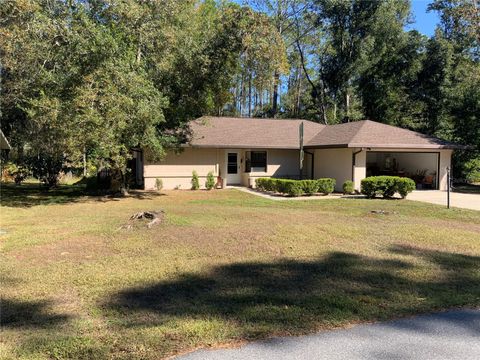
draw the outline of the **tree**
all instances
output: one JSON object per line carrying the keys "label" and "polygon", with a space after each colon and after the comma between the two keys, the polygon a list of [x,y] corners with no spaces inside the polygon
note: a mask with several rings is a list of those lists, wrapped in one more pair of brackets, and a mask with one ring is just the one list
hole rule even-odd
{"label": "tree", "polygon": [[466,51],[478,58],[480,54],[480,4],[477,0],[435,0],[427,7],[431,11],[436,11],[440,13],[441,21],[441,28],[445,37],[452,42],[459,52]]}
{"label": "tree", "polygon": [[[57,164],[70,165],[81,159],[84,153],[101,168],[106,168],[126,181],[127,161],[131,156],[131,149],[141,147],[152,160],[161,158],[167,149],[178,147],[187,137],[185,124],[191,119],[205,114],[219,112],[228,99],[228,94],[241,53],[245,51],[247,25],[268,23],[262,18],[247,16],[249,12],[236,5],[218,5],[212,1],[198,3],[194,1],[179,2],[174,0],[137,2],[132,0],[113,2],[100,0],[81,1],[11,0],[1,9],[2,97],[2,127],[18,148],[19,158],[25,152],[48,160],[44,165],[52,165],[49,174],[60,172]],[[54,185],[57,176],[49,175],[49,184]],[[253,59],[265,55],[255,49]],[[251,39],[248,49],[253,49],[255,44]],[[262,68],[256,67],[255,71],[260,75]]]}
{"label": "tree", "polygon": [[436,36],[442,43],[444,48],[449,48],[449,55],[452,61],[444,68],[448,69],[450,81],[446,83],[436,100],[445,104],[444,128],[443,133],[448,138],[459,143],[472,146],[468,151],[455,151],[454,156],[454,174],[458,177],[473,179],[480,171],[480,127],[478,126],[480,109],[480,52],[480,9],[476,0],[469,1],[465,0],[436,0],[429,6],[430,10],[438,11],[441,19],[441,24]]}
{"label": "tree", "polygon": [[276,77],[286,73],[288,68],[284,39],[275,27],[274,22],[266,15],[246,7],[239,10],[240,19],[237,23],[241,32],[242,48],[240,53],[236,77],[236,83],[233,88],[234,100],[231,109],[233,113],[260,116],[273,116],[272,109],[273,94],[275,90]]}

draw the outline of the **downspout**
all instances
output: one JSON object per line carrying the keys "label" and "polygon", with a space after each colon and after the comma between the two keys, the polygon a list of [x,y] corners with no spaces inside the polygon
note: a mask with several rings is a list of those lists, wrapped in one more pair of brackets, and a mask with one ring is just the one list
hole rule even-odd
{"label": "downspout", "polygon": [[308,152],[309,151],[304,151],[306,154],[311,155],[311,178],[313,181],[314,177],[314,153]]}
{"label": "downspout", "polygon": [[356,160],[356,155],[360,153],[365,149],[363,148],[359,148],[361,149],[357,151],[352,153],[352,182],[355,183],[354,172],[355,172]]}

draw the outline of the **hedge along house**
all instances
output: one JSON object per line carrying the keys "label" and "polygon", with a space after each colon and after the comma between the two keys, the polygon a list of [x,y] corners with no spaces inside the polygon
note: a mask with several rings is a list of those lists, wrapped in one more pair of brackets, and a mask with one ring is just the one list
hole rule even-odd
{"label": "hedge along house", "polygon": [[[412,177],[416,182],[418,188],[440,189],[445,190],[447,186],[447,167],[451,166],[451,154],[454,149],[464,147],[416,132],[367,120],[335,125],[324,125],[305,120],[295,119],[272,119],[217,117],[203,117],[190,123],[192,137],[189,143],[184,145],[181,152],[169,152],[164,160],[159,162],[150,162],[148,157],[144,159],[143,174],[137,174],[143,181],[145,189],[154,189],[157,178],[161,178],[165,189],[189,189],[193,169],[198,172],[202,187],[210,171],[217,177],[219,186],[235,185],[255,186],[255,179],[260,177],[297,178],[311,179],[329,177],[336,179],[336,190],[341,190],[343,182],[352,180],[359,191],[361,179],[373,175],[392,175]],[[300,143],[299,128],[303,122],[303,161],[300,167]]]}

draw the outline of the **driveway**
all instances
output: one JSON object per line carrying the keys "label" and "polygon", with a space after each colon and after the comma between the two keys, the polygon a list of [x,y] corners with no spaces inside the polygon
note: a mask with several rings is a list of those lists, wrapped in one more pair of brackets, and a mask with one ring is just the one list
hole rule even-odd
{"label": "driveway", "polygon": [[[480,194],[476,194],[460,193],[451,192],[450,197],[450,206],[468,209],[476,210],[480,210]],[[419,191],[417,190],[408,195],[407,199],[412,200],[419,201],[442,205],[446,206],[447,199],[447,195],[446,191],[431,190],[427,190]]]}
{"label": "driveway", "polygon": [[273,338],[268,340],[251,343],[238,349],[201,350],[176,358],[186,360],[265,360],[274,359],[278,360],[297,359],[327,359],[332,360],[349,359],[399,359],[472,360],[480,359],[480,310],[459,310],[375,324],[359,325],[347,330],[339,330],[323,332],[308,336]]}

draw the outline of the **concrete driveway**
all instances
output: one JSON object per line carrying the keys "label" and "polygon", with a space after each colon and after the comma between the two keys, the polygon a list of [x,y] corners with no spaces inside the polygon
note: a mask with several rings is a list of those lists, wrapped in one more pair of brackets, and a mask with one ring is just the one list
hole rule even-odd
{"label": "concrete driveway", "polygon": [[388,359],[475,360],[480,359],[480,310],[459,310],[381,323],[361,325],[345,330],[339,330],[323,332],[307,336],[274,338],[267,340],[252,343],[237,349],[201,350],[176,358],[186,360],[259,360],[316,359],[341,360]]}
{"label": "concrete driveway", "polygon": [[[447,195],[446,191],[430,190],[416,190],[407,196],[407,200],[412,200],[425,202],[442,205],[446,206],[447,200]],[[480,194],[475,194],[459,193],[451,192],[450,197],[450,206],[455,207],[476,210],[480,210]]]}

